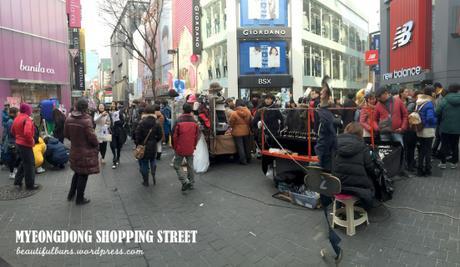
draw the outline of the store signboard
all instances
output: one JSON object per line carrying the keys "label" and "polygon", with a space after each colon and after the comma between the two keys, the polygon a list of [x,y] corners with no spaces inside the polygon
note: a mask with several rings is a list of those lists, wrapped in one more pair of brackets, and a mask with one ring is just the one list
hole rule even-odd
{"label": "store signboard", "polygon": [[288,26],[287,5],[287,0],[241,0],[240,5],[241,22],[241,26],[255,26],[259,25],[276,26]]}
{"label": "store signboard", "polygon": [[379,63],[379,54],[378,50],[369,50],[365,52],[365,64],[369,66],[375,65]]}
{"label": "store signboard", "polygon": [[278,42],[240,42],[240,74],[288,74],[287,66],[286,51],[287,43],[283,41]]}
{"label": "store signboard", "polygon": [[69,27],[72,28],[81,28],[81,9],[80,0],[66,0],[66,10],[68,15],[69,21]]}
{"label": "store signboard", "polygon": [[256,28],[239,28],[237,31],[237,35],[238,39],[258,39],[256,40],[266,39],[270,40],[275,39],[281,39],[285,40],[291,38],[291,29],[287,27],[258,27]]}
{"label": "store signboard", "polygon": [[383,79],[386,80],[398,79],[401,78],[412,77],[420,75],[423,73],[422,68],[421,66],[414,66],[416,67],[407,68],[403,68],[399,70],[395,70],[392,72],[383,74]]}
{"label": "store signboard", "polygon": [[85,80],[84,65],[82,64],[77,64],[75,68],[75,86],[76,90],[85,90]]}
{"label": "store signboard", "polygon": [[193,54],[198,55],[200,55],[202,51],[201,29],[201,11],[200,0],[193,0],[192,4],[193,6],[192,24],[193,26],[192,32],[193,36]]}
{"label": "store signboard", "polygon": [[290,75],[241,75],[238,80],[238,84],[240,88],[263,88],[284,87],[288,88],[292,87],[293,81],[293,77]]}
{"label": "store signboard", "polygon": [[[423,69],[431,69],[432,41],[432,0],[392,0],[390,3],[390,30],[388,44],[391,48],[389,54],[390,57],[389,72],[399,71],[403,69],[411,69],[415,66],[419,66]],[[408,9],[412,12],[407,12]]]}

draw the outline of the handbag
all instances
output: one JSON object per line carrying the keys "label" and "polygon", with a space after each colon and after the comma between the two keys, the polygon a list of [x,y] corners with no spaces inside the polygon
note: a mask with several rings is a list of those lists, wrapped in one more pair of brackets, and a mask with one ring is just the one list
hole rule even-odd
{"label": "handbag", "polygon": [[380,133],[386,134],[391,133],[393,132],[392,123],[392,114],[394,106],[393,102],[393,98],[391,98],[390,106],[390,110],[386,109],[389,113],[388,118],[379,122],[378,125]]}
{"label": "handbag", "polygon": [[147,135],[144,140],[142,145],[137,145],[135,149],[133,150],[133,154],[135,158],[139,160],[143,158],[145,153],[145,146],[148,139],[153,129],[154,128],[150,129]]}

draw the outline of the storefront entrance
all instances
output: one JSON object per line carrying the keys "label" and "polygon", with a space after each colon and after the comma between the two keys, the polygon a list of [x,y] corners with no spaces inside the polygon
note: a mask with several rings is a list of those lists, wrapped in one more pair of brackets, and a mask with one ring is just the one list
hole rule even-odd
{"label": "storefront entrance", "polygon": [[276,97],[279,97],[281,103],[283,107],[284,107],[287,102],[288,104],[292,95],[292,88],[285,88],[275,87],[273,88],[240,88],[239,91],[239,98],[240,98],[245,101],[250,101],[252,97],[252,96],[257,95],[262,97],[265,95],[270,94]]}
{"label": "storefront entrance", "polygon": [[21,102],[25,102],[30,103],[34,105],[38,105],[41,100],[48,99],[52,98],[61,99],[60,89],[60,85],[47,84],[43,84],[23,83],[11,82],[10,86],[11,90],[11,96],[19,98]]}

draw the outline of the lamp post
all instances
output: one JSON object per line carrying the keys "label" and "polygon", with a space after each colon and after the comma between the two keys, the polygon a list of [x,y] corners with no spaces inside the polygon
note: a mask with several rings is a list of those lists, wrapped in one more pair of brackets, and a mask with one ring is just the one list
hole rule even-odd
{"label": "lamp post", "polygon": [[168,54],[175,55],[177,56],[177,81],[179,84],[180,79],[179,70],[180,70],[179,65],[179,49],[178,47],[175,49],[170,49],[168,50]]}

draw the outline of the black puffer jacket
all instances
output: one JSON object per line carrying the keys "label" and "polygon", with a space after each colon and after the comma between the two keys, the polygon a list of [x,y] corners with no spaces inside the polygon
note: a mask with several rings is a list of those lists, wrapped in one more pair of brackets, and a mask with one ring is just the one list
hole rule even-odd
{"label": "black puffer jacket", "polygon": [[333,165],[333,175],[339,178],[342,184],[342,192],[345,193],[354,195],[360,198],[366,206],[371,206],[375,191],[373,182],[368,174],[372,174],[374,167],[369,150],[365,143],[358,136],[349,134],[342,134],[337,137],[337,149]]}
{"label": "black puffer jacket", "polygon": [[160,126],[155,118],[153,114],[149,115],[143,115],[141,120],[138,125],[135,134],[136,138],[135,139],[135,145],[143,145],[144,140],[147,136],[150,129],[153,129],[145,145],[144,159],[155,159],[157,151],[157,142],[162,139],[162,131]]}
{"label": "black puffer jacket", "polygon": [[[280,107],[273,103],[270,107],[264,104],[263,105],[257,112],[252,122],[252,128],[254,129],[258,129],[257,125],[260,120],[261,122],[263,112],[264,122],[270,131],[275,135],[277,135],[281,129],[283,129],[284,122],[284,118],[279,110],[272,110]],[[269,110],[266,109],[271,109]]]}

